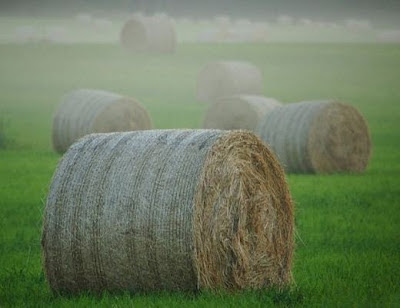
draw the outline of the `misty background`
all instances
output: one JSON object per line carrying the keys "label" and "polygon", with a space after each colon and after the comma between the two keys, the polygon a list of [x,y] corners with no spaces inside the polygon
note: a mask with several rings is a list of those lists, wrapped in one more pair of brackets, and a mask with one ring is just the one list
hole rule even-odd
{"label": "misty background", "polygon": [[116,0],[112,1],[100,0],[27,0],[23,1],[0,1],[0,11],[2,16],[36,16],[40,17],[48,15],[61,16],[66,16],[87,10],[102,13],[117,14],[123,12],[129,12],[140,11],[147,14],[151,14],[159,12],[164,12],[174,17],[188,16],[194,18],[206,18],[216,14],[225,14],[235,17],[242,17],[262,19],[269,18],[282,14],[288,14],[296,17],[333,19],[366,18],[377,24],[399,23],[400,1],[396,0],[353,0],[349,1],[339,0],[303,0],[299,1],[289,0],[204,0],[200,1],[188,0]]}
{"label": "misty background", "polygon": [[95,0],[27,0],[23,1],[0,1],[0,43],[50,42],[55,43],[118,43],[121,29],[125,22],[135,14],[145,16],[157,14],[167,16],[175,22],[178,42],[250,42],[249,36],[257,37],[256,41],[265,42],[338,42],[353,43],[400,42],[400,0],[356,0],[352,1],[334,0],[303,0],[299,1],[277,0],[221,0],[217,1],[207,0],[200,1],[168,0],[117,0],[113,1]]}

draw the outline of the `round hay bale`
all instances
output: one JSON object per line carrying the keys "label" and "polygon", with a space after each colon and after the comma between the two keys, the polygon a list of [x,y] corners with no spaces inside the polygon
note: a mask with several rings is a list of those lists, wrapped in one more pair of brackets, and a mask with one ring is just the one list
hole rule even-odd
{"label": "round hay bale", "polygon": [[219,98],[239,94],[256,95],[260,95],[262,91],[262,75],[260,70],[249,62],[229,61],[219,61],[210,63],[203,67],[198,76],[197,83],[197,99],[202,102],[212,102]]}
{"label": "round hay bale", "polygon": [[244,129],[254,131],[256,130],[261,121],[266,115],[270,111],[274,108],[281,105],[278,101],[272,98],[266,98],[261,96],[243,95],[238,95],[234,96],[219,99],[214,103],[210,105],[206,113],[202,128],[226,129],[224,130],[239,129]]}
{"label": "round hay bale", "polygon": [[159,15],[151,17],[133,17],[125,23],[120,34],[120,40],[123,47],[129,51],[137,52],[173,53],[176,49],[177,41],[175,27],[174,23],[167,17],[157,16]]}
{"label": "round hay bale", "polygon": [[371,154],[371,141],[368,127],[364,118],[354,107],[334,100],[326,101],[305,102],[290,104],[276,108],[266,115],[258,130],[263,140],[271,146],[284,166],[287,172],[302,173],[326,173],[349,172],[363,172],[366,168]]}
{"label": "round hay bale", "polygon": [[221,289],[233,290],[250,288],[283,287],[290,282],[294,240],[293,206],[282,169],[272,153],[259,138],[250,132],[210,130],[153,130],[122,133],[94,134],[87,136],[71,146],[60,162],[53,177],[45,211],[42,238],[43,264],[46,276],[52,290],[76,293],[83,291],[124,290],[131,291]]}
{"label": "round hay bale", "polygon": [[52,138],[52,142],[54,150],[60,153],[65,152],[71,144],[83,136],[91,133],[102,132],[112,132],[151,129],[152,125],[150,117],[145,108],[138,102],[133,99],[124,97],[120,95],[100,90],[80,89],[71,92],[65,95],[61,103],[55,112],[53,117]]}

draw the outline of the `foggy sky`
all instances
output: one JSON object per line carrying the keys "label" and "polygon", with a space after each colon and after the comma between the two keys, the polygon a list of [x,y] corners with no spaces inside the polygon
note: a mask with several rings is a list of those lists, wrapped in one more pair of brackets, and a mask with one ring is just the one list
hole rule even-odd
{"label": "foggy sky", "polygon": [[4,1],[0,2],[0,15],[27,15],[38,16],[55,13],[59,15],[75,13],[86,10],[109,11],[141,11],[146,13],[165,12],[173,16],[207,17],[217,14],[225,14],[233,16],[269,16],[279,14],[288,14],[300,17],[311,17],[318,16],[324,18],[342,17],[347,18],[351,17],[376,19],[400,17],[400,0],[296,0],[173,0],[67,0],[12,0]]}

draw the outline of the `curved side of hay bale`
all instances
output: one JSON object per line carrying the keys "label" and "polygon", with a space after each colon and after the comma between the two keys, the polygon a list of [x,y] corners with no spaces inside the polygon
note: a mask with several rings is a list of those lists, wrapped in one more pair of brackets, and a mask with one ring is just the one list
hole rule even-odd
{"label": "curved side of hay bale", "polygon": [[95,132],[104,132],[125,131],[145,129],[149,129],[153,126],[149,115],[142,105],[133,99],[123,97],[114,93],[98,90],[81,89],[69,93],[64,97],[53,118],[52,140],[54,150],[60,153],[65,152],[71,144],[83,136]]}
{"label": "curved side of hay bale", "polygon": [[59,164],[53,178],[46,206],[42,239],[43,263],[47,279],[52,290],[71,292],[113,290],[173,290],[261,288],[271,286],[283,286],[290,282],[293,247],[293,207],[282,169],[269,149],[265,147],[259,138],[249,132],[230,132],[214,130],[159,130],[106,134],[95,134],[87,136],[71,146]]}
{"label": "curved side of hay bale", "polygon": [[143,52],[147,51],[165,53],[172,53],[176,50],[177,41],[175,27],[174,23],[167,17],[154,16],[152,17],[134,17],[126,22],[123,27],[120,34],[120,40],[123,47],[129,51],[138,52]]}
{"label": "curved side of hay bale", "polygon": [[213,62],[208,64],[202,69],[198,75],[197,84],[197,99],[201,102],[212,102],[220,98],[239,94],[254,95],[260,95],[262,91],[262,75],[260,70],[250,63],[237,61],[222,61],[218,62]]}
{"label": "curved side of hay bale", "polygon": [[243,95],[235,95],[237,96],[225,97],[217,100],[215,103],[211,104],[207,110],[203,123],[203,128],[224,129],[244,129],[254,131],[256,130],[261,121],[272,109],[281,105],[278,101],[272,98],[266,98],[261,96]]}
{"label": "curved side of hay bale", "polygon": [[352,106],[332,100],[325,101],[305,102],[290,104],[276,108],[266,115],[258,129],[259,133],[263,140],[271,146],[288,172],[301,173],[324,173],[347,172],[363,172],[367,167],[371,151],[371,141],[367,123],[360,113]]}

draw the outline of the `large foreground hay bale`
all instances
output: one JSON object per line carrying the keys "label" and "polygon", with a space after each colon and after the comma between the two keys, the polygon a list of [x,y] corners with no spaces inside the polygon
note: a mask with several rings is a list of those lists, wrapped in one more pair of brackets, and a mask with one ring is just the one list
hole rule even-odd
{"label": "large foreground hay bale", "polygon": [[138,52],[172,53],[176,50],[177,41],[175,27],[174,23],[167,17],[159,16],[158,15],[151,17],[141,17],[135,16],[125,23],[120,34],[120,40],[123,47],[129,51]]}
{"label": "large foreground hay bale", "polygon": [[288,172],[303,173],[363,172],[366,168],[371,154],[371,141],[367,123],[361,114],[352,106],[331,100],[333,101],[326,101],[305,102],[290,104],[276,108],[266,115],[258,130],[263,140],[271,146]]}
{"label": "large foreground hay bale", "polygon": [[203,124],[203,128],[226,129],[224,130],[237,129],[243,129],[255,131],[268,112],[274,108],[281,105],[278,101],[272,98],[266,98],[261,96],[243,95],[234,95],[236,96],[226,97],[219,99],[208,107]]}
{"label": "large foreground hay bale", "polygon": [[293,247],[293,207],[283,171],[271,151],[251,132],[208,130],[155,130],[124,133],[96,134],[87,136],[71,146],[59,164],[52,181],[45,212],[42,242],[44,267],[47,279],[53,290],[70,292],[111,290],[148,291],[152,290],[239,289],[250,288],[281,287],[290,282]]}
{"label": "large foreground hay bale", "polygon": [[53,116],[52,141],[54,150],[60,153],[65,152],[71,144],[83,136],[91,133],[100,132],[112,132],[150,129],[152,125],[150,117],[145,108],[138,102],[130,98],[127,98],[120,95],[100,90],[82,89],[67,93]]}
{"label": "large foreground hay bale", "polygon": [[238,94],[257,95],[261,94],[262,90],[262,75],[259,69],[250,63],[246,62],[232,61],[221,61],[207,64],[199,73],[197,83],[197,99],[202,102],[212,102],[219,98]]}

